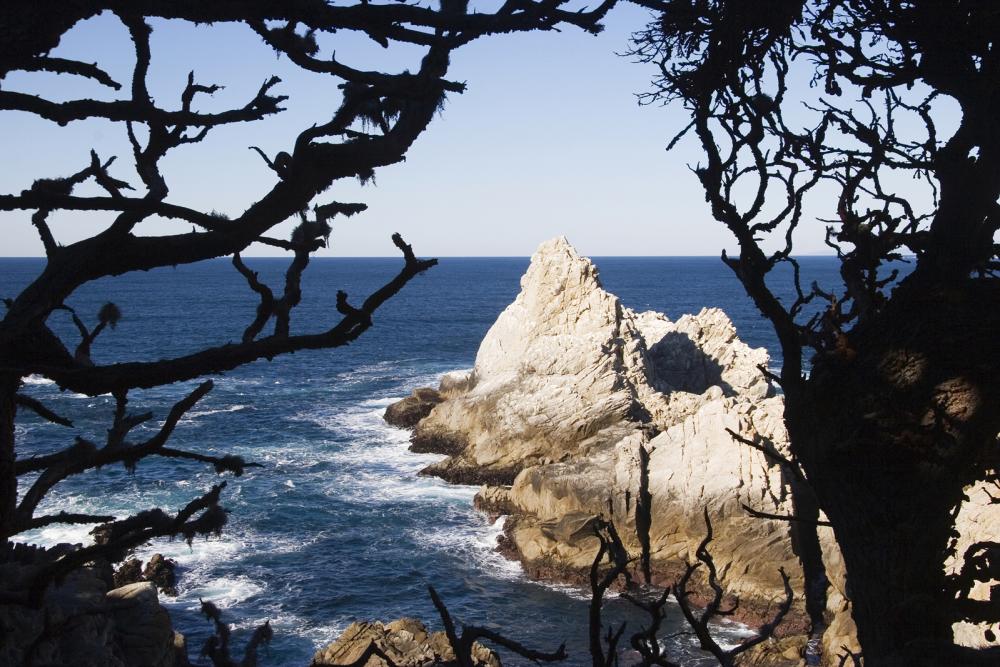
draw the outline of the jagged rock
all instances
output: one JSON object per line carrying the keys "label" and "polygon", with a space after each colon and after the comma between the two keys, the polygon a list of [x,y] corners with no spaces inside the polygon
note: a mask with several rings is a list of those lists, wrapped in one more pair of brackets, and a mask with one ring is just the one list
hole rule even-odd
{"label": "jagged rock", "polygon": [[177,596],[178,592],[176,586],[177,582],[176,573],[176,562],[171,559],[164,558],[161,554],[157,553],[152,555],[143,571],[142,575],[145,580],[151,582],[163,593],[170,596]]}
{"label": "jagged rock", "polygon": [[428,415],[435,405],[443,400],[442,396],[435,390],[431,388],[418,388],[408,397],[389,406],[383,416],[385,421],[391,425],[403,428],[412,428],[422,419]]}
{"label": "jagged rock", "polygon": [[[705,533],[703,511],[707,509],[716,535],[710,547],[726,589],[740,597],[739,615],[752,623],[769,620],[783,596],[779,566],[790,575],[797,600],[781,632],[803,632],[809,624],[803,605],[805,582],[792,545],[797,524],[750,517],[742,505],[770,514],[794,515],[783,471],[772,457],[737,441],[733,434],[784,457],[789,453],[783,421],[783,399],[774,392],[767,378],[768,352],[745,345],[722,310],[709,309],[671,321],[659,312],[634,313],[603,289],[594,265],[560,238],[541,244],[521,282],[521,293],[499,316],[481,343],[473,371],[441,380],[442,400],[413,428],[413,447],[451,456],[423,471],[455,482],[488,484],[477,496],[476,505],[494,515],[507,514],[500,550],[520,560],[531,575],[584,581],[599,543],[586,530],[595,516],[612,519],[634,557],[648,544],[654,581],[671,582],[681,571]],[[842,647],[857,648],[842,560],[830,528],[818,529],[830,585],[822,643],[824,665],[835,665]],[[970,544],[995,534],[1000,521],[1000,507],[971,492],[958,517],[959,555]],[[755,654],[762,661],[782,659],[797,665],[796,642],[782,640]],[[981,627],[959,626],[956,636],[973,645],[986,643]],[[990,594],[985,584],[972,593],[983,600]]]}
{"label": "jagged rock", "polygon": [[637,398],[636,384],[642,381],[643,368],[638,362],[642,339],[616,297],[601,289],[595,266],[579,256],[563,238],[542,245],[521,282],[523,291],[499,317],[482,342],[466,393],[449,386],[454,395],[439,405],[415,428],[414,442],[431,440],[465,443],[460,452],[445,463],[428,468],[428,472],[451,480],[509,482],[525,466],[558,461],[615,442],[645,420],[647,411]]}
{"label": "jagged rock", "polygon": [[[355,622],[345,630],[337,640],[316,653],[311,664],[315,667],[352,664],[361,658],[370,645],[375,644],[397,667],[428,667],[432,665],[457,665],[456,658],[444,632],[429,633],[421,622],[411,618],[403,618],[386,624],[379,622]],[[500,667],[500,662],[495,653],[477,642],[473,648],[473,658],[475,667]],[[386,661],[377,656],[373,656],[365,663],[365,667],[386,667]]]}
{"label": "jagged rock", "polygon": [[[722,310],[706,309],[673,322],[657,312],[634,313],[602,287],[596,267],[561,237],[541,244],[521,282],[521,290],[484,337],[469,379],[447,381],[447,396],[413,430],[414,447],[452,455],[424,471],[452,481],[512,485],[508,491],[480,493],[479,505],[517,515],[507,530],[508,552],[516,553],[531,571],[587,569],[599,544],[586,527],[595,516],[611,517],[631,550],[642,547],[636,528],[647,530],[653,567],[663,579],[673,577],[704,536],[703,508],[708,508],[716,528],[715,554],[727,585],[743,599],[743,613],[762,620],[783,592],[778,566],[800,573],[791,549],[788,524],[751,518],[740,507],[741,502],[767,512],[790,513],[779,468],[759,452],[735,441],[726,428],[748,439],[765,438],[780,450],[785,447],[781,398],[776,398],[766,376],[767,351],[745,345]],[[637,525],[637,505],[643,493],[651,493],[652,505]],[[793,583],[802,591],[800,575]],[[800,604],[797,623],[803,624]]]}
{"label": "jagged rock", "polygon": [[116,588],[130,584],[139,582],[143,580],[142,567],[142,562],[136,558],[130,558],[120,565],[115,571],[113,577],[113,583]]}
{"label": "jagged rock", "polygon": [[[581,458],[605,449],[636,430],[651,427],[663,429],[699,409],[709,386],[720,386],[725,395],[757,400],[771,391],[759,367],[767,364],[767,352],[743,345],[725,314],[715,308],[671,322],[658,313],[634,313],[601,286],[596,267],[588,259],[580,257],[564,237],[541,244],[521,282],[521,290],[514,302],[503,311],[482,341],[472,373],[444,377],[440,389],[445,399],[416,425],[412,438],[414,451],[445,453],[452,458],[427,468],[426,473],[463,483],[511,484],[517,473],[527,467]],[[412,396],[388,409],[402,411],[415,403]]]}
{"label": "jagged rock", "polygon": [[[183,643],[183,637],[173,631],[167,611],[159,605],[154,587],[147,583],[138,583],[108,591],[111,574],[107,565],[91,565],[74,570],[58,585],[52,585],[46,590],[41,608],[10,604],[0,605],[0,631],[4,639],[0,644],[0,665],[34,664],[55,667],[124,667],[128,666],[173,667],[187,664],[187,655],[178,653],[176,646]],[[38,568],[73,547],[61,545],[53,549],[8,545],[0,555],[0,588],[10,593],[16,593]]]}

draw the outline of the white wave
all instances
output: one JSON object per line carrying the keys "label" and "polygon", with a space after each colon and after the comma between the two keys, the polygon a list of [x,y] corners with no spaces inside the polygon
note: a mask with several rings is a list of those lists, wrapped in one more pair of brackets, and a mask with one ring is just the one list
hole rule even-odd
{"label": "white wave", "polygon": [[22,378],[22,383],[30,385],[53,385],[56,383],[54,381],[48,378],[35,374]]}
{"label": "white wave", "polygon": [[271,626],[277,635],[292,635],[304,638],[312,642],[317,649],[326,646],[334,641],[340,636],[350,623],[347,619],[330,621],[326,618],[323,624],[283,610],[279,606],[263,605],[262,614],[242,619],[231,624],[230,629],[251,631],[266,621],[270,622]]}
{"label": "white wave", "polygon": [[259,378],[236,378],[224,376],[212,379],[216,386],[222,388],[226,387],[245,386],[258,386],[262,384],[263,380]]}
{"label": "white wave", "polygon": [[362,470],[356,470],[340,475],[325,486],[324,492],[327,496],[346,497],[357,502],[373,504],[382,504],[388,502],[423,503],[433,499],[471,504],[478,487],[451,485],[433,478],[417,477],[414,470],[409,476],[399,477]]}
{"label": "white wave", "polygon": [[238,404],[222,408],[187,412],[180,422],[190,421],[196,418],[216,414],[233,412],[243,410],[247,408],[247,405]]}
{"label": "white wave", "polygon": [[713,634],[717,644],[725,650],[730,650],[740,644],[744,639],[756,635],[755,631],[750,627],[738,622],[723,619],[713,624]]}
{"label": "white wave", "polygon": [[500,517],[494,524],[478,523],[473,519],[467,523],[444,527],[413,529],[408,532],[410,538],[416,543],[434,551],[447,551],[454,554],[459,554],[482,573],[498,579],[509,580],[524,579],[524,572],[519,563],[507,559],[496,550],[498,537],[502,534],[505,517]]}
{"label": "white wave", "polygon": [[184,588],[182,579],[180,593],[175,603],[184,606],[189,609],[196,610],[200,608],[200,600],[210,601],[221,609],[225,609],[237,606],[246,600],[259,594],[266,590],[266,583],[252,580],[246,576],[220,577],[193,587]]}
{"label": "white wave", "polygon": [[196,538],[190,546],[182,539],[158,539],[136,550],[136,556],[144,561],[155,553],[160,553],[165,557],[174,560],[183,567],[195,570],[213,566],[217,563],[239,561],[251,545],[250,540],[232,530],[224,531],[221,537]]}
{"label": "white wave", "polygon": [[356,405],[368,408],[368,407],[379,408],[383,409],[396,402],[402,400],[403,396],[387,396],[385,397],[378,397],[361,401]]}
{"label": "white wave", "polygon": [[59,544],[81,544],[85,546],[90,545],[93,541],[93,536],[89,534],[94,525],[71,524],[73,525],[54,524],[45,527],[21,533],[13,538],[15,541],[27,544],[33,544],[45,547],[50,547]]}

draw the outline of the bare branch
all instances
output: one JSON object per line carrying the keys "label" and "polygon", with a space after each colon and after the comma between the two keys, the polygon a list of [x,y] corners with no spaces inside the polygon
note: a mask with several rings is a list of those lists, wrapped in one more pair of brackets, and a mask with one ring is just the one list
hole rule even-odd
{"label": "bare branch", "polygon": [[18,406],[31,410],[44,419],[61,426],[72,427],[74,423],[69,419],[61,416],[47,408],[39,400],[23,394],[19,393],[15,397],[15,401]]}

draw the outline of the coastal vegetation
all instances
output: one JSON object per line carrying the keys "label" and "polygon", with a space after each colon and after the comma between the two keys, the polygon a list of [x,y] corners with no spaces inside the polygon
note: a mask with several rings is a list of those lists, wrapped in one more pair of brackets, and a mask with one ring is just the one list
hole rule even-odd
{"label": "coastal vegetation", "polygon": [[[648,3],[659,15],[634,38],[632,55],[659,71],[643,102],[681,105],[692,119],[671,143],[691,135],[705,157],[694,169],[713,217],[733,233],[740,252],[723,258],[777,334],[784,362],[775,379],[783,389],[791,456],[779,461],[789,472],[801,555],[814,610],[821,608],[826,585],[818,527],[829,521],[844,559],[852,613],[865,665],[982,664],[996,658],[954,645],[953,625],[963,620],[994,625],[1000,618],[996,597],[976,599],[970,591],[997,585],[995,535],[957,552],[956,519],[972,485],[997,482],[997,435],[1000,430],[998,231],[1000,227],[1000,134],[997,129],[1000,13],[989,1],[791,0],[767,3],[713,0],[670,0]],[[811,211],[828,220],[826,242],[840,260],[841,287],[801,284],[793,250],[804,220]],[[794,301],[781,300],[771,278],[782,267],[791,267],[796,280]]]}

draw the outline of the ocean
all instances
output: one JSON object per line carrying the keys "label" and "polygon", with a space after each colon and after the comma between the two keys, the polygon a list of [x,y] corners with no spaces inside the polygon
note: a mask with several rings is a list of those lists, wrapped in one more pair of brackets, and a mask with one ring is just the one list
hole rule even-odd
{"label": "ocean", "polygon": [[[237,655],[254,627],[269,618],[276,636],[260,656],[261,666],[307,666],[316,649],[332,641],[353,621],[417,617],[434,630],[442,627],[426,590],[433,584],[458,621],[490,627],[534,648],[551,651],[566,641],[570,665],[590,664],[586,642],[587,590],[528,581],[518,566],[493,551],[501,528],[471,508],[476,489],[417,476],[418,470],[440,457],[407,452],[408,433],[386,425],[380,417],[386,406],[420,386],[434,386],[442,373],[472,367],[480,340],[500,312],[516,295],[528,258],[447,258],[412,282],[376,314],[374,327],[347,348],[294,354],[252,364],[214,378],[216,388],[178,424],[171,446],[216,454],[233,453],[263,465],[229,481],[222,503],[232,512],[222,537],[196,540],[191,548],[182,541],[158,541],[139,550],[139,558],[160,552],[179,563],[179,597],[160,596],[195,657],[212,628],[198,612],[200,598],[216,602],[233,628]],[[256,298],[226,259],[102,280],[84,286],[67,302],[90,324],[103,302],[114,301],[124,314],[116,329],[102,333],[92,349],[95,362],[163,358],[238,339],[254,314]],[[718,258],[607,258],[595,258],[604,286],[632,309],[662,311],[672,319],[710,305],[725,309],[745,342],[770,349],[774,369],[781,364],[770,323],[760,317],[736,279]],[[132,474],[119,466],[81,474],[60,484],[40,509],[123,515],[160,505],[173,512],[220,480],[208,467],[191,462],[145,459]],[[322,331],[336,322],[335,293],[343,288],[355,303],[396,274],[401,259],[313,259],[303,278],[303,302],[292,315],[292,332]],[[112,419],[113,399],[62,392],[45,378],[29,377],[25,391],[74,421],[74,429],[51,425],[27,413],[17,424],[18,457],[47,453],[71,443],[75,434],[101,441]],[[152,410],[156,416],[136,433],[155,431],[171,405],[197,384],[191,382],[129,394],[132,411]],[[42,269],[43,259],[0,259],[0,297],[13,297]],[[89,542],[88,526],[48,527],[19,538],[34,543]],[[835,258],[803,258],[804,281],[833,286],[839,265]],[[278,289],[287,259],[246,259],[247,264]],[[675,658],[693,666],[705,663],[688,635],[666,641]],[[56,312],[49,321],[72,347],[77,339],[67,313]],[[607,620],[628,617],[627,602],[611,599]],[[666,623],[665,636],[683,629],[678,613]],[[744,631],[732,624],[719,630],[732,641]],[[777,278],[784,294],[791,296],[786,274]],[[524,662],[502,652],[506,665]]]}

